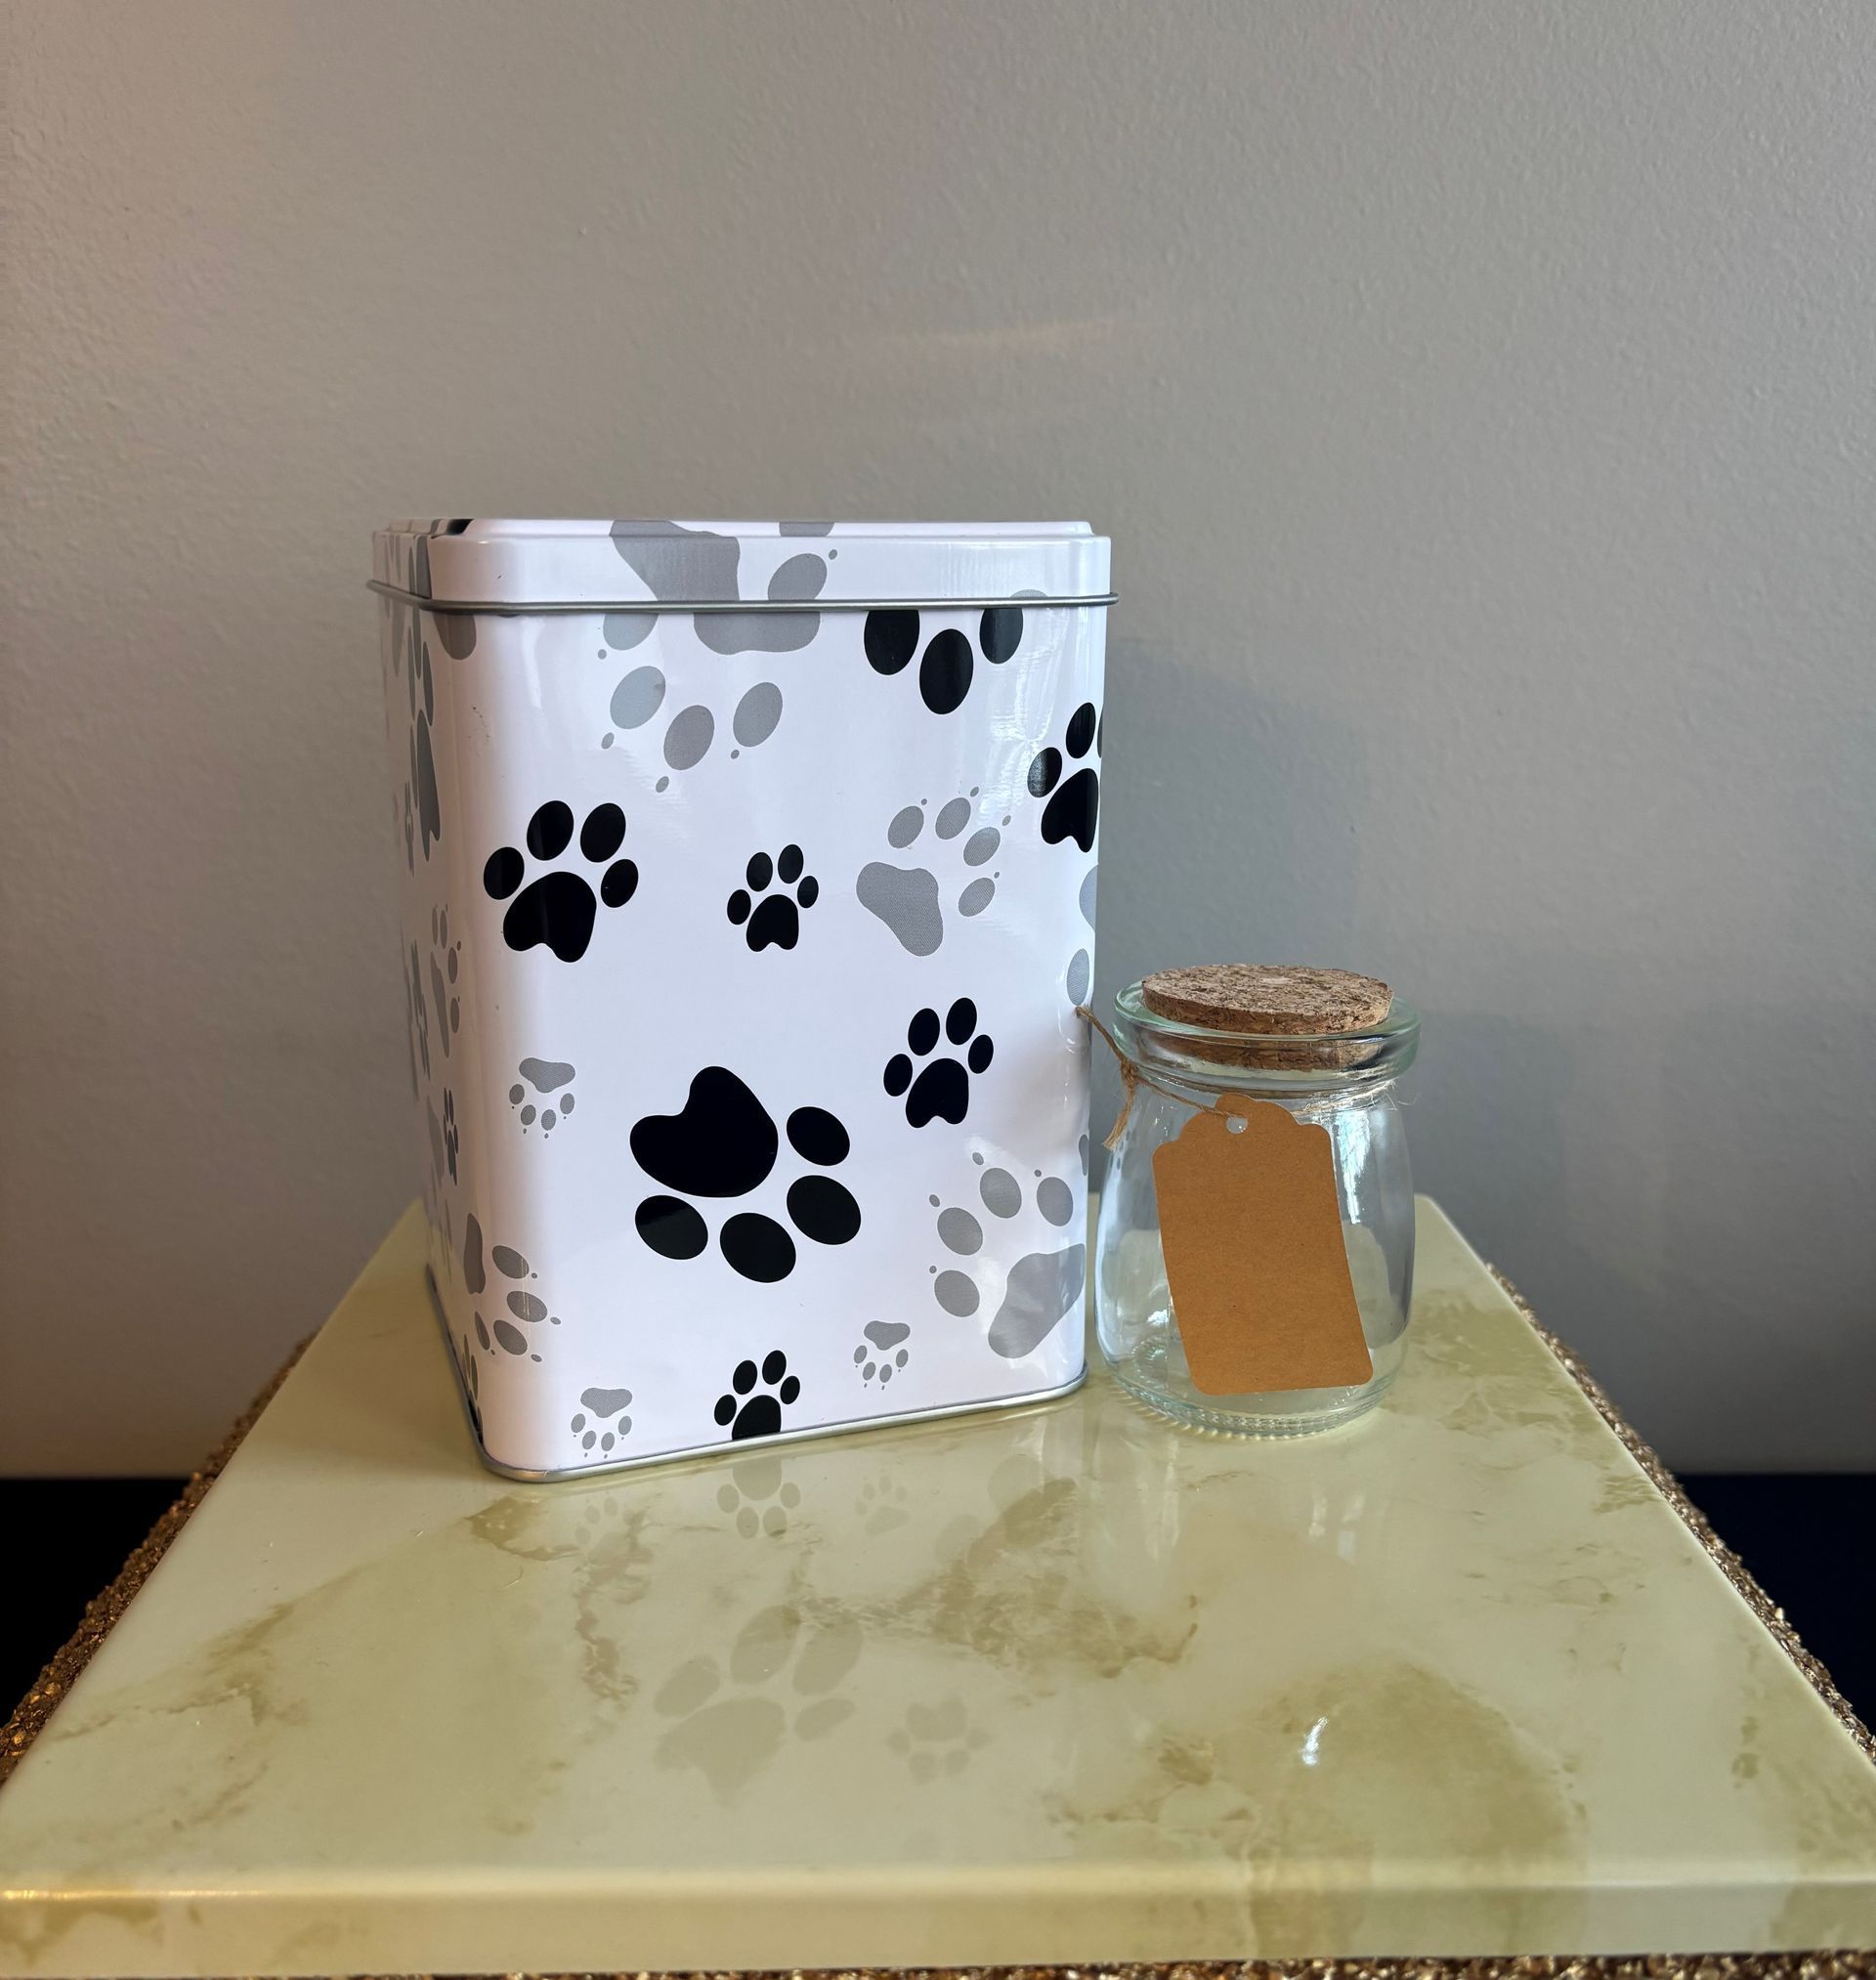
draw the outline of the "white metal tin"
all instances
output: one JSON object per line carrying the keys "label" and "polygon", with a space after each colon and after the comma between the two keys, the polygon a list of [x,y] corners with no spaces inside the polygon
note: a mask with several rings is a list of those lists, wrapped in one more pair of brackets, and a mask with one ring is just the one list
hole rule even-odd
{"label": "white metal tin", "polygon": [[471,522],[395,524],[375,537],[410,1048],[437,1299],[484,1457],[500,1471],[550,1476],[1059,1393],[1083,1373],[1087,1053],[1075,1010],[1091,977],[1107,543],[1080,526]]}

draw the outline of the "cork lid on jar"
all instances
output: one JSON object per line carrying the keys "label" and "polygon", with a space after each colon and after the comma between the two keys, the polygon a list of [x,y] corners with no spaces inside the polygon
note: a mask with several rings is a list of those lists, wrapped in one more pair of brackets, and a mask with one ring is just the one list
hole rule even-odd
{"label": "cork lid on jar", "polygon": [[[1183,1049],[1194,1055],[1226,1063],[1295,1067],[1349,1065],[1362,1056],[1359,1046],[1336,1044],[1334,1034],[1366,1032],[1386,1022],[1394,1004],[1389,986],[1376,978],[1340,969],[1289,965],[1222,964],[1165,969],[1146,975],[1139,987],[1140,1000],[1148,1012],[1173,1024],[1229,1035],[1215,1040],[1183,1040]],[[1312,1043],[1292,1045],[1271,1042],[1293,1037]]]}

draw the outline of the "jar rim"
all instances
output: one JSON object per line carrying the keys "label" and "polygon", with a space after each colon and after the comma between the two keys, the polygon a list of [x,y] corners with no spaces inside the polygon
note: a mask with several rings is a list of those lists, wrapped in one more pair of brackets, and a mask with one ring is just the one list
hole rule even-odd
{"label": "jar rim", "polygon": [[[1377,1023],[1329,1032],[1256,1032],[1188,1023],[1164,1016],[1146,1005],[1140,978],[1118,993],[1114,1004],[1117,1025],[1152,1068],[1208,1085],[1218,1083],[1270,1085],[1292,1090],[1343,1088],[1392,1076],[1406,1069],[1417,1054],[1421,1013],[1405,998],[1393,993],[1386,1014]],[[1219,1048],[1236,1048],[1228,1060],[1220,1056]],[[1268,1055],[1261,1064],[1250,1055],[1260,1052]],[[1323,1055],[1311,1063],[1312,1048]]]}

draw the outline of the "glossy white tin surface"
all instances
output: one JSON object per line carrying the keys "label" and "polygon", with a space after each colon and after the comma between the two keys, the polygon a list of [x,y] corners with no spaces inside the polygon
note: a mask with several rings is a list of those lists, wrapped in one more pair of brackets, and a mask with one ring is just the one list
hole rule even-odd
{"label": "glossy white tin surface", "polygon": [[[396,526],[373,548],[381,613],[410,1042],[437,1289],[487,1456],[514,1471],[555,1473],[1059,1390],[1081,1374],[1088,1056],[1074,1010],[1091,974],[1104,611],[1010,594],[1105,592],[1108,545],[1080,527],[474,523]],[[422,597],[514,604],[596,602],[590,613],[437,613]],[[852,606],[942,594],[1011,601],[987,607]]]}

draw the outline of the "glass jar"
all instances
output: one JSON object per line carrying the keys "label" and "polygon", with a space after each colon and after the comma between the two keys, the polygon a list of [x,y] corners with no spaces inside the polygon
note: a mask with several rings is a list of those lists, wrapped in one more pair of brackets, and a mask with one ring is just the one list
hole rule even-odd
{"label": "glass jar", "polygon": [[[1148,1008],[1138,981],[1116,998],[1115,1027],[1119,1048],[1140,1072],[1099,1198],[1095,1268],[1096,1334],[1103,1356],[1124,1387],[1144,1402],[1197,1428],[1249,1435],[1285,1436],[1334,1428],[1374,1407],[1393,1381],[1402,1357],[1412,1290],[1414,1203],[1407,1144],[1393,1085],[1417,1055],[1419,1019],[1412,1008],[1396,997],[1380,1022],[1364,1029],[1314,1034],[1257,1035],[1173,1021]],[[1348,1270],[1373,1370],[1370,1380],[1350,1387],[1221,1396],[1202,1393],[1192,1379],[1169,1290],[1153,1157],[1194,1115],[1227,1093],[1279,1103],[1297,1119],[1328,1130]]]}

